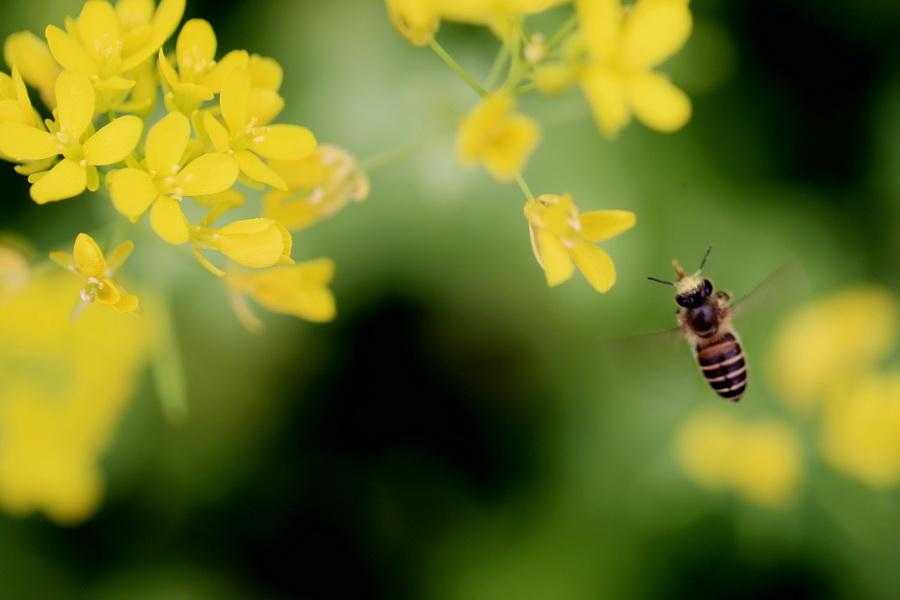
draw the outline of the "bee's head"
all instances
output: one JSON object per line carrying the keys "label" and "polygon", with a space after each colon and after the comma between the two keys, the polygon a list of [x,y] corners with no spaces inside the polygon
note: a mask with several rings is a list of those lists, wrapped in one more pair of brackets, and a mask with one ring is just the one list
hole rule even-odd
{"label": "bee's head", "polygon": [[677,260],[672,261],[677,277],[675,283],[651,277],[649,279],[655,282],[673,286],[676,291],[675,300],[678,305],[685,308],[696,308],[704,304],[707,298],[712,295],[714,289],[711,281],[702,276],[702,271],[711,250],[709,246],[701,263],[700,269],[695,273],[689,275]]}

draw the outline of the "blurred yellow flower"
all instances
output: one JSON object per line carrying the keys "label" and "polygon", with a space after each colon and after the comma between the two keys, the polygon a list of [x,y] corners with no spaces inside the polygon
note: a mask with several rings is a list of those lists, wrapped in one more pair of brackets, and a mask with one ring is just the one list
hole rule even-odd
{"label": "blurred yellow flower", "polygon": [[895,347],[900,320],[895,297],[888,290],[872,287],[860,287],[839,292],[802,308],[789,316],[780,328],[769,357],[768,371],[775,386],[789,405],[800,412],[809,413],[831,387],[859,377],[869,371]]}
{"label": "blurred yellow flower", "polygon": [[166,242],[177,245],[190,240],[190,226],[180,204],[182,198],[222,193],[232,187],[238,176],[238,166],[232,155],[226,153],[212,152],[195,157],[182,167],[182,163],[190,156],[188,150],[191,134],[191,121],[180,112],[172,112],[155,124],[149,131],[145,145],[145,162],[140,168],[130,167],[111,172],[106,179],[113,203],[118,211],[135,222],[150,208],[150,220],[153,230]]}
{"label": "blurred yellow flower", "polygon": [[897,485],[900,481],[900,373],[870,375],[833,392],[822,413],[822,427],[820,445],[825,460],[837,469],[873,487],[882,488]]}
{"label": "blurred yellow flower", "polygon": [[270,311],[293,316],[313,322],[325,322],[333,320],[336,314],[336,306],[334,296],[328,287],[334,276],[335,265],[332,260],[324,258],[289,266],[279,267],[259,272],[230,272],[225,279],[233,294],[233,305],[240,320],[251,331],[258,331],[261,325],[244,301],[244,296],[248,296]]}
{"label": "blurred yellow flower", "polygon": [[277,264],[291,264],[295,261],[291,258],[292,244],[292,237],[285,227],[276,221],[265,218],[252,218],[233,222],[221,228],[193,227],[191,234],[192,240],[196,247],[218,251],[239,265],[251,268],[262,269],[271,267]]}
{"label": "blurred yellow flower", "polygon": [[210,112],[204,113],[203,126],[216,151],[233,153],[243,175],[251,181],[267,185],[282,190],[288,189],[286,183],[264,160],[300,161],[316,151],[317,143],[312,133],[305,127],[283,124],[268,125],[267,119],[271,118],[272,107],[255,101],[260,97],[255,94],[253,86],[254,74],[248,69],[233,70],[226,78],[220,96],[221,111],[225,126]]}
{"label": "blurred yellow flower", "polygon": [[68,20],[65,31],[51,24],[46,28],[45,33],[51,53],[64,70],[86,76],[96,89],[98,113],[113,109],[125,100],[135,84],[133,72],[151,58],[176,29],[184,12],[185,0],[162,0],[150,18],[148,14],[152,7],[149,2],[120,1],[116,8],[104,0],[87,0],[78,18]]}
{"label": "blurred yellow flower", "polygon": [[59,523],[74,523],[91,516],[102,496],[102,483],[98,465],[137,381],[139,370],[147,356],[152,325],[147,319],[129,319],[110,311],[89,311],[76,321],[70,320],[71,304],[69,300],[79,289],[74,280],[61,274],[51,273],[34,279],[0,309],[0,440],[0,506],[11,513],[24,515],[39,509]]}
{"label": "blurred yellow flower", "polygon": [[370,190],[369,176],[359,167],[354,157],[344,150],[335,146],[323,144],[311,155],[302,161],[272,161],[270,165],[284,180],[290,191],[271,191],[265,195],[263,216],[276,220],[292,231],[304,229],[334,215],[345,207],[350,201],[361,202],[367,198]]}
{"label": "blurred yellow flower", "polygon": [[129,293],[113,279],[117,270],[125,263],[134,249],[134,244],[130,241],[122,242],[111,252],[108,261],[93,238],[81,232],[76,238],[72,254],[58,251],[50,253],[50,258],[58,265],[82,277],[85,283],[79,294],[83,306],[96,302],[114,308],[117,312],[129,313],[137,311],[139,307],[139,301],[137,297]]}
{"label": "blurred yellow flower", "polygon": [[538,144],[540,137],[539,127],[535,121],[524,115],[515,111],[515,100],[506,93],[496,93],[483,100],[462,122],[459,129],[457,147],[460,160],[465,164],[482,164],[498,181],[512,181],[522,170],[525,163]]}
{"label": "blurred yellow flower", "polygon": [[202,103],[213,99],[215,93],[219,92],[230,73],[237,69],[246,69],[249,64],[249,56],[246,51],[238,50],[229,52],[221,61],[216,62],[217,39],[211,25],[203,19],[192,19],[185,23],[178,37],[175,54],[177,70],[171,64],[161,48],[158,55],[158,66],[162,79],[168,90],[165,98],[167,107],[171,110],[178,110],[190,116]]}
{"label": "blurred yellow flower", "polygon": [[62,71],[51,54],[46,43],[32,32],[23,31],[14,33],[7,37],[4,44],[4,55],[5,61],[11,68],[16,69],[20,72],[25,82],[38,90],[44,104],[49,108],[55,108],[56,104],[55,91],[55,81]]}
{"label": "blurred yellow flower", "polygon": [[524,211],[528,224],[535,257],[545,273],[548,285],[556,286],[570,279],[576,265],[595,290],[602,293],[607,291],[616,283],[616,273],[614,263],[607,253],[593,243],[609,240],[632,228],[636,222],[636,216],[633,212],[621,210],[603,210],[580,214],[570,195],[547,195],[527,201]]}
{"label": "blurred yellow flower", "polygon": [[676,461],[684,472],[700,485],[708,489],[733,491],[748,501],[770,508],[785,508],[795,497],[802,475],[802,460],[800,444],[794,431],[782,422],[768,419],[745,423],[718,409],[708,409],[696,413],[680,426],[674,441]]}
{"label": "blurred yellow flower", "polygon": [[518,21],[522,16],[538,13],[568,2],[571,0],[386,0],[389,16],[396,29],[413,44],[420,46],[428,45],[433,39],[442,19],[490,27],[497,36],[506,41],[514,32]]}
{"label": "blurred yellow flower", "polygon": [[96,167],[115,164],[124,160],[139,142],[144,123],[136,116],[125,116],[114,119],[94,134],[92,125],[95,106],[95,92],[86,76],[65,72],[56,81],[57,107],[55,111],[56,119],[51,133],[38,126],[10,122],[0,123],[0,152],[18,162],[39,161],[60,156],[64,157],[51,170],[31,175],[31,196],[39,204],[71,198],[82,193],[86,188],[95,191],[99,186],[99,174]]}
{"label": "blurred yellow flower", "polygon": [[588,63],[581,73],[581,83],[602,132],[609,137],[614,136],[628,124],[633,114],[647,126],[660,132],[673,132],[684,126],[691,117],[691,103],[686,94],[653,69],[680,50],[691,34],[692,18],[687,0],[640,0],[626,11],[620,0],[576,0],[582,35],[588,51]]}
{"label": "blurred yellow flower", "polygon": [[14,239],[10,239],[0,236],[0,304],[27,285],[32,276],[32,272],[28,255],[23,245]]}

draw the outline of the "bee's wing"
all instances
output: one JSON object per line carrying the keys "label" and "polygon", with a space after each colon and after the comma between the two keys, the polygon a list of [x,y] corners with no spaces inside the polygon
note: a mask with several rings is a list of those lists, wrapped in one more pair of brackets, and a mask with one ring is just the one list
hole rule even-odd
{"label": "bee's wing", "polygon": [[672,328],[607,339],[604,345],[607,351],[615,353],[653,352],[660,349],[667,349],[684,344],[684,336],[681,328],[676,326]]}
{"label": "bee's wing", "polygon": [[806,287],[806,280],[804,272],[799,262],[795,260],[784,264],[772,272],[747,293],[736,300],[732,305],[732,312],[734,316],[744,316],[762,307],[784,299],[785,296],[796,295],[797,291]]}

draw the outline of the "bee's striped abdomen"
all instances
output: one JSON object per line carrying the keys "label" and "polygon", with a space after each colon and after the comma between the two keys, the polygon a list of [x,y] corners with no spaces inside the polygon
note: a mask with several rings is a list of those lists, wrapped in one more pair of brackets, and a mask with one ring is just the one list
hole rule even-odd
{"label": "bee's striped abdomen", "polygon": [[722,336],[709,341],[704,340],[697,344],[695,351],[698,363],[704,376],[712,388],[719,396],[736,402],[740,399],[747,387],[747,368],[742,349],[734,334],[727,333]]}

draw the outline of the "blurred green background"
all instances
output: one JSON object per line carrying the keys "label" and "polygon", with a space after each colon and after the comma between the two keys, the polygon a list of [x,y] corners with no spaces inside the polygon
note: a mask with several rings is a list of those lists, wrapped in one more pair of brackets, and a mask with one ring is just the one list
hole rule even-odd
{"label": "blurred green background", "polygon": [[[647,283],[645,275],[668,276],[672,256],[694,266],[709,243],[715,246],[708,270],[715,283],[740,295],[787,261],[798,260],[815,295],[863,281],[896,288],[900,278],[900,6],[894,0],[761,2],[693,1],[697,32],[668,70],[694,100],[694,119],[681,133],[667,137],[633,125],[614,143],[598,135],[580,94],[525,100],[522,108],[542,122],[545,137],[526,174],[536,193],[572,193],[582,209],[623,208],[638,212],[638,227],[607,245],[620,273],[612,293],[600,297],[580,279],[550,290],[531,254],[519,191],[455,163],[454,128],[477,99],[430,51],[413,48],[392,30],[380,0],[219,2],[190,0],[187,16],[211,20],[223,49],[242,48],[278,58],[286,70],[284,121],[298,122],[363,158],[399,148],[414,148],[405,158],[372,172],[371,198],[296,238],[295,258],[334,257],[340,318],[324,327],[271,316],[265,336],[245,334],[231,314],[218,283],[185,259],[172,288],[175,326],[187,373],[190,418],[177,428],[164,420],[148,374],[103,462],[108,491],[97,515],[77,527],[61,528],[40,517],[0,517],[0,596],[12,598],[331,598],[449,599],[739,598],[896,598],[900,592],[900,497],[895,490],[874,492],[819,465],[812,430],[800,425],[805,445],[804,477],[797,502],[785,509],[769,510],[696,486],[677,469],[671,446],[676,425],[694,410],[721,401],[707,390],[685,347],[620,350],[609,340],[671,326],[674,308],[669,290]],[[101,215],[83,210],[90,197],[41,208],[30,202],[23,179],[3,167],[0,230],[21,232],[43,250],[67,246],[73,231],[102,225]],[[775,301],[740,322],[746,349],[755,366],[741,416],[788,416],[763,367],[784,307],[804,299],[788,285]],[[3,2],[0,33],[42,28],[80,10],[76,0]],[[483,29],[445,25],[440,39],[468,68],[486,73],[497,42]],[[542,16],[551,31],[565,11]]]}

